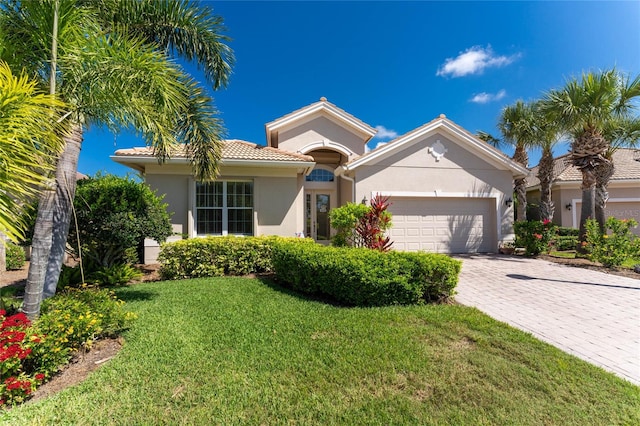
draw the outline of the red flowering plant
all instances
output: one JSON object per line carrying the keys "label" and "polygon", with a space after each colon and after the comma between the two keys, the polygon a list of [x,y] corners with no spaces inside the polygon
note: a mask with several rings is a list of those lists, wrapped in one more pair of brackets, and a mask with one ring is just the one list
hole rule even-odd
{"label": "red flowering plant", "polygon": [[388,236],[384,235],[385,230],[392,226],[391,219],[391,214],[387,210],[390,205],[388,197],[377,194],[371,201],[369,210],[360,219],[355,229],[356,232],[362,242],[362,246],[372,249],[385,252],[390,250],[393,243]]}
{"label": "red flowering plant", "polygon": [[42,341],[42,337],[31,330],[31,323],[23,312],[6,317],[6,310],[0,310],[0,406],[23,402],[29,394],[35,390],[36,386],[45,379],[44,374],[30,372],[28,366],[33,351],[33,347]]}
{"label": "red flowering plant", "polygon": [[524,247],[527,255],[534,256],[544,252],[548,251],[553,239],[556,235],[556,231],[557,227],[550,220],[546,219],[542,221],[527,221],[514,223],[514,229],[516,236],[515,244],[519,247]]}

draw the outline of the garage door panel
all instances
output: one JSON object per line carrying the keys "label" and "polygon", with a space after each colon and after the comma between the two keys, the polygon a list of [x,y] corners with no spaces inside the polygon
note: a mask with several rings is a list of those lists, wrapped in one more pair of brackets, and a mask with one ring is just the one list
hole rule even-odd
{"label": "garage door panel", "polygon": [[[423,250],[435,252],[462,253],[471,252],[493,252],[497,246],[496,238],[495,199],[452,198],[398,198],[391,198],[391,205],[389,209],[393,216],[393,225],[390,235],[396,249],[410,251]],[[416,223],[415,218],[419,219]]]}

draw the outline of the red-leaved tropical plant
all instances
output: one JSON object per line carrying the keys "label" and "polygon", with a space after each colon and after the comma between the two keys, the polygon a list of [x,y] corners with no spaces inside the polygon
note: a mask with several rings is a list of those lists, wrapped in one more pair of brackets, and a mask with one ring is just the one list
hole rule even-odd
{"label": "red-leaved tropical plant", "polygon": [[384,236],[384,231],[391,226],[391,215],[387,210],[390,205],[388,196],[383,196],[377,194],[372,199],[370,203],[370,208],[364,216],[360,220],[355,230],[361,239],[363,246],[375,250],[384,251],[389,251],[393,243],[388,236]]}

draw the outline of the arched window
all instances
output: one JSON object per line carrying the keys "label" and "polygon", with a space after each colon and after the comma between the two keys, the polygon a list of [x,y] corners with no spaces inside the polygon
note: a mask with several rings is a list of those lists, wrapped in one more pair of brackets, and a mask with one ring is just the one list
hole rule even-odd
{"label": "arched window", "polygon": [[330,171],[325,169],[315,168],[310,174],[306,176],[306,182],[334,182],[334,174]]}

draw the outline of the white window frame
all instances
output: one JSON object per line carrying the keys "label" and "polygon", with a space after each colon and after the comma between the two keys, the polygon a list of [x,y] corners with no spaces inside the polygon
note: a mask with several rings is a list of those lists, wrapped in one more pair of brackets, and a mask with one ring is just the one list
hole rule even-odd
{"label": "white window frame", "polygon": [[[194,181],[193,192],[193,206],[194,218],[193,233],[195,237],[218,236],[236,235],[237,236],[251,236],[255,235],[255,224],[253,219],[255,208],[255,183],[253,180],[241,179],[230,179],[228,180],[217,180],[211,183],[217,182],[222,184],[222,207],[209,208],[197,206],[197,193],[198,183]],[[199,209],[222,209],[222,225],[221,234],[202,234],[198,233],[198,213]],[[240,208],[236,207],[229,207],[227,203],[227,191],[228,183],[252,183],[252,191],[251,195],[252,199],[252,206]],[[251,234],[229,234],[229,217],[228,213],[230,209],[238,210],[242,209],[251,211],[251,226],[252,230]]]}

